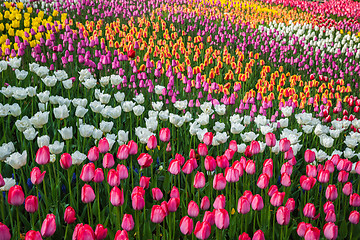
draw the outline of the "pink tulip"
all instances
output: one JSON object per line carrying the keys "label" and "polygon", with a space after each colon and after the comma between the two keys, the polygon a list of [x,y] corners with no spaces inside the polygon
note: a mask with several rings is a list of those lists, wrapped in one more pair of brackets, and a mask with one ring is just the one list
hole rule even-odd
{"label": "pink tulip", "polygon": [[250,236],[246,233],[245,232],[240,235],[239,236],[239,240],[251,240]]}
{"label": "pink tulip", "polygon": [[37,211],[38,209],[38,198],[36,196],[30,195],[25,199],[25,210],[30,213],[33,213]]}
{"label": "pink tulip", "polygon": [[290,141],[286,138],[284,138],[280,140],[279,145],[279,149],[281,152],[285,152],[289,151],[290,147]]}
{"label": "pink tulip", "polygon": [[285,192],[275,192],[272,196],[270,200],[270,202],[273,206],[278,207],[282,205],[283,203],[284,198],[285,196]]}
{"label": "pink tulip", "polygon": [[161,190],[158,188],[152,188],[152,194],[153,198],[155,201],[159,201],[163,198],[163,194]]}
{"label": "pink tulip", "polygon": [[288,225],[290,220],[290,212],[288,208],[282,206],[280,207],[279,207],[276,213],[276,219],[278,223],[278,224],[283,225]]}
{"label": "pink tulip", "polygon": [[338,196],[337,189],[335,185],[328,185],[328,186],[325,193],[326,199],[331,200],[329,201],[334,201],[337,197]]}
{"label": "pink tulip", "polygon": [[81,192],[81,199],[83,203],[89,203],[93,202],[95,198],[95,194],[94,191],[90,185],[86,184],[82,187]]}
{"label": "pink tulip", "polygon": [[316,179],[312,177],[301,176],[300,179],[300,184],[302,188],[306,191],[310,191],[308,190],[312,189],[316,182]]}
{"label": "pink tulip", "polygon": [[198,171],[194,178],[194,182],[193,184],[194,188],[199,189],[204,187],[206,182],[205,176],[203,172],[200,172]]}
{"label": "pink tulip", "polygon": [[188,205],[188,214],[189,216],[194,218],[198,216],[199,212],[199,208],[197,204],[195,203],[197,202],[191,201],[190,201]]}
{"label": "pink tulip", "polygon": [[211,231],[211,226],[208,222],[204,221],[205,222],[200,222],[198,221],[195,226],[194,233],[195,236],[199,239],[203,240],[209,238]]}
{"label": "pink tulip", "polygon": [[213,180],[213,188],[216,190],[221,190],[225,189],[226,185],[226,180],[223,174],[224,173],[218,173],[220,174],[216,174]]}
{"label": "pink tulip", "polygon": [[105,153],[109,151],[109,144],[108,140],[104,137],[105,138],[100,139],[98,145],[98,149],[100,153]]}
{"label": "pink tulip", "polygon": [[124,214],[121,226],[124,230],[129,231],[133,230],[134,226],[134,222],[133,218],[131,214]]}
{"label": "pink tulip", "polygon": [[157,146],[157,140],[155,135],[151,135],[148,140],[147,143],[147,147],[150,149],[155,149]]}
{"label": "pink tulip", "polygon": [[180,194],[179,191],[176,186],[173,186],[172,190],[170,192],[170,198],[180,198]]}
{"label": "pink tulip", "polygon": [[219,209],[215,210],[215,225],[220,229],[224,229],[228,228],[229,224],[229,216],[228,212],[224,209]]}
{"label": "pink tulip", "polygon": [[297,227],[297,233],[300,237],[304,237],[307,229],[313,226],[310,223],[300,222]]}
{"label": "pink tulip", "polygon": [[226,181],[230,183],[231,182],[238,182],[239,180],[240,174],[239,176],[239,171],[233,167],[227,167],[225,170],[225,177]]}
{"label": "pink tulip", "polygon": [[181,169],[180,162],[180,161],[175,159],[171,161],[169,165],[168,170],[171,174],[176,175],[178,175],[179,174]]}
{"label": "pink tulip", "polygon": [[245,170],[247,174],[251,175],[255,174],[256,168],[255,162],[252,160],[248,160],[246,163]]}
{"label": "pink tulip", "polygon": [[159,136],[160,141],[165,142],[169,142],[170,138],[170,129],[166,128],[162,128],[160,131]]}
{"label": "pink tulip", "polygon": [[151,212],[151,221],[154,223],[160,223],[164,220],[165,216],[165,212],[164,211],[160,205],[153,205]]}
{"label": "pink tulip", "polygon": [[211,172],[215,170],[216,168],[216,160],[211,156],[206,156],[204,162],[205,169],[208,171],[212,171]]}
{"label": "pink tulip", "polygon": [[124,201],[124,199],[123,190],[118,188],[117,186],[114,186],[110,192],[110,201],[113,206],[119,206],[123,205]]}
{"label": "pink tulip", "polygon": [[129,155],[136,155],[138,152],[138,147],[137,143],[132,140],[130,140],[127,145],[129,150]]}
{"label": "pink tulip", "polygon": [[94,146],[88,151],[88,155],[87,156],[90,161],[94,162],[98,160],[99,158],[99,151],[98,147]]}
{"label": "pink tulip", "polygon": [[98,183],[102,182],[104,179],[104,174],[102,168],[98,168],[96,169],[95,170],[94,175],[93,182]]}
{"label": "pink tulip", "polygon": [[80,179],[85,182],[89,182],[93,180],[95,173],[95,167],[94,163],[90,162],[90,163],[83,165],[83,167],[80,175]]}
{"label": "pink tulip", "polygon": [[320,230],[318,228],[314,227],[309,227],[306,231],[304,236],[305,240],[318,240],[320,237]]}
{"label": "pink tulip", "polygon": [[247,197],[243,196],[239,198],[238,202],[237,211],[242,214],[247,214],[250,210],[250,203]]}
{"label": "pink tulip", "polygon": [[253,210],[258,211],[259,211],[264,207],[264,203],[262,197],[258,194],[256,194],[253,198],[251,204],[251,205],[253,209]]}
{"label": "pink tulip", "polygon": [[263,231],[259,229],[259,230],[256,231],[253,236],[252,240],[265,240],[265,237]]}
{"label": "pink tulip", "polygon": [[9,228],[4,224],[0,222],[0,235],[2,240],[10,240],[11,238],[11,236]]}
{"label": "pink tulip", "polygon": [[229,162],[226,156],[224,155],[220,156],[217,156],[216,158],[216,162],[218,167],[222,168],[226,169],[225,168],[229,167]]}
{"label": "pink tulip", "polygon": [[102,224],[98,224],[95,230],[95,236],[96,240],[102,240],[106,238],[107,237],[108,229],[103,226]]}
{"label": "pink tulip", "polygon": [[150,167],[153,161],[152,157],[149,154],[145,153],[141,153],[137,159],[138,162],[141,167],[141,168],[145,168]]}
{"label": "pink tulip", "polygon": [[31,172],[30,174],[31,180],[31,181],[34,185],[38,185],[38,184],[42,183],[43,180],[45,175],[46,171],[45,171],[41,173],[41,171],[38,167],[34,167]]}
{"label": "pink tulip", "polygon": [[336,215],[334,211],[335,210],[330,210],[326,213],[325,220],[327,222],[331,222],[335,223],[336,221]]}
{"label": "pink tulip", "polygon": [[344,186],[342,190],[343,193],[348,196],[351,194],[352,194],[353,190],[353,187],[351,182],[347,182]]}
{"label": "pink tulip", "polygon": [[360,213],[359,212],[354,210],[355,211],[351,211],[348,220],[349,218],[349,222],[353,224],[358,224],[359,222],[360,217]]}
{"label": "pink tulip", "polygon": [[281,175],[281,185],[283,185],[285,187],[290,187],[291,185],[291,179],[289,175],[285,172]]}
{"label": "pink tulip", "polygon": [[72,165],[72,158],[70,154],[68,153],[63,153],[60,158],[60,165],[62,168],[66,170],[67,169],[71,167]]}
{"label": "pink tulip", "polygon": [[211,212],[210,211],[206,211],[204,215],[203,219],[204,223],[205,221],[209,223],[211,226],[215,224],[215,210]]}
{"label": "pink tulip", "polygon": [[119,146],[118,151],[116,157],[121,160],[124,160],[128,158],[129,154],[129,147],[127,145],[123,144],[124,145]]}
{"label": "pink tulip", "polygon": [[204,134],[203,141],[207,146],[211,145],[213,140],[213,134],[212,132],[208,132]]}
{"label": "pink tulip", "polygon": [[293,198],[289,198],[286,203],[285,206],[285,207],[289,209],[290,212],[293,212],[295,209],[295,200]]}
{"label": "pink tulip", "polygon": [[118,230],[116,233],[114,240],[128,240],[129,238],[128,239],[128,234],[126,230]]}
{"label": "pink tulip", "polygon": [[325,238],[327,239],[331,239],[332,240],[337,238],[338,234],[338,228],[334,223],[330,222],[329,222],[325,224],[323,228]]}
{"label": "pink tulip", "polygon": [[269,178],[267,174],[261,174],[258,179],[257,184],[257,185],[260,189],[264,189],[268,186],[269,182]]}
{"label": "pink tulip", "polygon": [[312,218],[314,218],[316,213],[316,210],[314,204],[310,203],[308,203],[304,206],[303,211],[303,213],[305,217]]}
{"label": "pink tulip", "polygon": [[69,206],[65,209],[64,216],[64,220],[67,224],[71,224],[75,222],[76,218],[76,214],[74,209],[70,206]]}
{"label": "pink tulip", "polygon": [[126,166],[122,164],[118,164],[117,167],[116,171],[118,174],[120,180],[124,180],[128,178],[128,170]]}
{"label": "pink tulip", "polygon": [[95,234],[93,230],[90,225],[81,223],[79,224],[77,224],[74,230],[72,238],[74,240],[83,240],[81,239],[95,240]]}
{"label": "pink tulip", "polygon": [[51,236],[55,233],[56,229],[55,215],[53,214],[47,214],[46,218],[45,219],[42,224],[41,231],[41,235],[46,238]]}
{"label": "pink tulip", "polygon": [[200,143],[198,146],[198,154],[201,156],[206,156],[208,154],[208,150],[206,144]]}
{"label": "pink tulip", "polygon": [[204,196],[201,201],[200,208],[203,210],[208,210],[210,207],[210,201],[208,197],[206,196]]}
{"label": "pink tulip", "polygon": [[180,222],[180,231],[185,235],[191,235],[193,230],[193,221],[190,217],[186,216],[182,218]]}
{"label": "pink tulip", "polygon": [[168,208],[169,212],[176,212],[180,204],[180,198],[176,197],[171,197],[168,202]]}
{"label": "pink tulip", "polygon": [[19,185],[15,185],[10,188],[8,194],[8,204],[15,206],[19,206],[23,204],[24,202],[24,193],[22,187]]}
{"label": "pink tulip", "polygon": [[274,147],[276,144],[276,137],[274,133],[268,132],[265,136],[265,141],[267,146],[270,147]]}
{"label": "pink tulip", "polygon": [[151,177],[147,177],[143,176],[140,178],[140,184],[139,182],[140,188],[141,186],[144,190],[145,189],[149,188],[149,184]]}
{"label": "pink tulip", "polygon": [[213,204],[214,209],[223,209],[225,208],[226,200],[224,195],[218,195],[215,200]]}
{"label": "pink tulip", "polygon": [[39,148],[36,154],[36,158],[35,159],[36,163],[38,163],[40,165],[44,165],[48,163],[49,163],[50,159],[50,155],[49,148],[46,146],[42,146],[44,147]]}
{"label": "pink tulip", "polygon": [[350,195],[350,199],[349,202],[350,206],[357,207],[359,207],[360,205],[360,196],[356,193],[354,193]]}
{"label": "pink tulip", "polygon": [[308,149],[305,151],[304,158],[307,163],[311,163],[315,160],[316,154],[315,156],[315,152],[314,152],[309,149]]}
{"label": "pink tulip", "polygon": [[[33,230],[29,230],[26,234],[25,236],[25,240],[42,240],[42,238],[40,232],[38,231]],[[7,239],[6,236],[5,238],[1,238],[3,239]],[[0,234],[1,236],[1,232]],[[8,239],[10,239],[9,237]]]}

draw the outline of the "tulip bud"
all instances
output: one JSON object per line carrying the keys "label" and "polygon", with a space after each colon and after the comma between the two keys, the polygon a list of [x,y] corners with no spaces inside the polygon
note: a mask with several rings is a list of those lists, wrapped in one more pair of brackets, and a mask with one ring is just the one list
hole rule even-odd
{"label": "tulip bud", "polygon": [[81,192],[81,199],[83,203],[88,203],[93,202],[95,198],[95,194],[94,191],[90,185],[86,184],[82,187]]}
{"label": "tulip bud", "polygon": [[164,220],[165,216],[165,212],[164,211],[160,205],[153,205],[151,213],[151,221],[154,223],[160,223]]}
{"label": "tulip bud", "polygon": [[46,238],[51,236],[55,233],[56,229],[55,215],[53,214],[48,214],[42,224],[41,231],[41,235]]}
{"label": "tulip bud", "polygon": [[283,225],[288,225],[290,220],[290,212],[288,208],[282,206],[280,207],[279,207],[276,213],[276,219],[278,223],[278,224]]}
{"label": "tulip bud", "polygon": [[193,184],[194,188],[199,189],[204,187],[205,186],[205,182],[206,182],[205,176],[203,172],[200,172],[198,171],[194,178],[194,182]]}
{"label": "tulip bud", "polygon": [[15,185],[10,188],[8,194],[8,203],[11,205],[15,206],[19,206],[23,204],[24,202],[24,193],[21,186],[19,185]]}
{"label": "tulip bud", "polygon": [[338,228],[334,223],[330,222],[329,222],[325,224],[323,228],[325,238],[328,239],[332,239],[330,240],[337,239],[338,233]]}
{"label": "tulip bud", "polygon": [[124,214],[121,226],[124,230],[129,231],[133,230],[134,226],[134,222],[133,218],[131,214]]}
{"label": "tulip bud", "polygon": [[140,185],[139,183],[140,187],[141,187],[145,189],[149,188],[149,184],[151,177],[147,177],[143,176],[140,178]]}
{"label": "tulip bud", "polygon": [[160,141],[165,142],[169,142],[170,138],[170,129],[166,128],[162,128],[160,131],[159,136]]}
{"label": "tulip bud", "polygon": [[11,236],[9,228],[4,224],[0,222],[0,236],[1,236],[3,240],[10,240],[11,238]]}
{"label": "tulip bud", "polygon": [[263,200],[261,196],[258,194],[256,194],[253,198],[251,204],[251,205],[253,209],[253,210],[258,211],[260,211],[264,206]]}
{"label": "tulip bud", "polygon": [[64,216],[64,220],[67,224],[71,224],[75,222],[76,218],[75,216],[76,216],[75,210],[70,206],[69,206],[65,209]]}
{"label": "tulip bud", "polygon": [[163,198],[163,194],[161,190],[158,188],[152,188],[152,194],[153,198],[155,201],[159,201]]}
{"label": "tulip bud", "polygon": [[110,192],[110,201],[112,205],[118,207],[116,206],[121,206],[124,202],[124,197],[122,188],[121,190],[116,186],[114,186]]}
{"label": "tulip bud", "polygon": [[265,141],[267,146],[270,147],[274,147],[276,144],[276,137],[274,133],[268,132],[265,136]]}
{"label": "tulip bud", "polygon": [[[31,230],[27,232],[25,236],[25,240],[42,240],[42,239],[41,235],[39,231]],[[3,238],[6,239],[8,238]]]}
{"label": "tulip bud", "polygon": [[351,212],[349,216],[349,222],[353,224],[358,224],[359,222],[360,217],[360,213],[359,212],[354,210],[354,211]]}
{"label": "tulip bud", "polygon": [[148,140],[147,145],[148,148],[151,149],[155,149],[157,146],[157,141],[156,136],[152,135],[151,135]]}
{"label": "tulip bud", "polygon": [[192,233],[193,229],[193,221],[190,217],[186,216],[182,218],[180,222],[180,228],[181,232],[185,235],[190,235]]}
{"label": "tulip bud", "polygon": [[31,180],[31,181],[34,185],[38,185],[39,184],[43,181],[46,171],[45,171],[41,173],[41,171],[38,167],[34,167],[31,172],[30,174]]}
{"label": "tulip bud", "polygon": [[204,196],[201,201],[200,208],[203,210],[208,210],[210,207],[210,201],[208,197],[206,196]]}
{"label": "tulip bud", "polygon": [[25,199],[25,210],[30,213],[33,213],[37,211],[38,209],[38,198],[36,196],[30,195]]}
{"label": "tulip bud", "polygon": [[66,170],[67,169],[71,167],[72,165],[72,158],[70,154],[68,153],[63,153],[60,158],[60,165],[62,168]]}
{"label": "tulip bud", "polygon": [[98,149],[100,153],[105,153],[109,151],[109,144],[108,140],[104,137],[105,138],[100,139],[98,145]]}
{"label": "tulip bud", "polygon": [[102,224],[98,224],[95,230],[95,236],[96,240],[102,240],[106,238],[107,237],[108,229],[103,226]]}
{"label": "tulip bud", "polygon": [[194,217],[194,218],[198,216],[199,212],[199,208],[197,204],[195,203],[197,202],[191,201],[190,201],[188,205],[188,214],[190,217]]}
{"label": "tulip bud", "polygon": [[48,163],[49,163],[50,159],[50,155],[49,148],[48,146],[44,146],[40,148],[39,148],[36,154],[36,156],[35,161],[40,165],[44,165]]}
{"label": "tulip bud", "polygon": [[116,157],[121,160],[124,160],[128,158],[129,154],[129,148],[128,146],[124,144],[124,145],[119,146],[118,151]]}
{"label": "tulip bud", "polygon": [[229,216],[228,212],[224,209],[219,209],[215,210],[215,225],[220,229],[224,229],[228,228],[229,224]]}
{"label": "tulip bud", "polygon": [[180,198],[176,197],[171,197],[168,202],[168,208],[169,212],[176,212],[180,204]]}
{"label": "tulip bud", "polygon": [[90,161],[94,162],[98,160],[99,156],[99,151],[98,147],[95,146],[89,149],[91,150],[88,151],[88,155],[87,156]]}

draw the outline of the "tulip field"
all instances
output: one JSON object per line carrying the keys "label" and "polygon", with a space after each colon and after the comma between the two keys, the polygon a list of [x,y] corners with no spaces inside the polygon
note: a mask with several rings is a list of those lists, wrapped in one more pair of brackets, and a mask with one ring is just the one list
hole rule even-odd
{"label": "tulip field", "polygon": [[280,240],[287,239],[340,239],[355,240],[360,238],[360,2],[351,0],[329,0],[322,3],[303,0],[29,0],[7,2],[0,1],[0,240],[70,239],[74,240],[131,239],[149,240],[198,239]]}

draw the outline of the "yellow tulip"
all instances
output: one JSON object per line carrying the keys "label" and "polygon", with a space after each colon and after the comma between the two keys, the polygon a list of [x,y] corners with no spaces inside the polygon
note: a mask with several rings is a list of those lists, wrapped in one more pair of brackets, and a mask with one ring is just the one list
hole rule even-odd
{"label": "yellow tulip", "polygon": [[22,2],[18,2],[16,3],[17,7],[17,8],[22,9],[24,8],[24,6]]}

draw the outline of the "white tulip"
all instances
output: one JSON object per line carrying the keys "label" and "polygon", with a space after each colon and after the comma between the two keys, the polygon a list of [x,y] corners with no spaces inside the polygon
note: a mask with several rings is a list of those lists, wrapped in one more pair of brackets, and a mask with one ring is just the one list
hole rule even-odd
{"label": "white tulip", "polygon": [[21,154],[17,152],[13,153],[8,157],[6,159],[5,163],[6,163],[12,167],[12,168],[16,169],[20,169],[21,167],[26,165],[27,159],[27,152],[25,151],[23,151],[22,154]]}
{"label": "white tulip", "polygon": [[48,135],[44,135],[40,137],[38,135],[37,139],[37,143],[39,148],[43,147],[44,146],[49,146],[50,141],[50,137]]}
{"label": "white tulip", "polygon": [[69,140],[73,138],[73,128],[72,126],[70,127],[65,127],[60,130],[58,130],[61,135],[62,139],[65,140]]}
{"label": "white tulip", "polygon": [[55,141],[54,143],[49,145],[49,152],[52,154],[58,154],[62,153],[64,146],[64,142]]}

